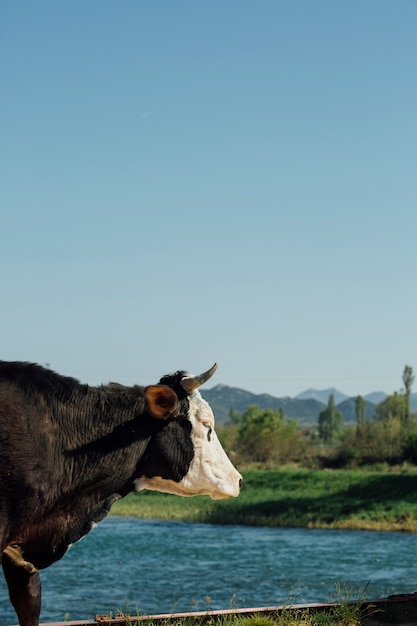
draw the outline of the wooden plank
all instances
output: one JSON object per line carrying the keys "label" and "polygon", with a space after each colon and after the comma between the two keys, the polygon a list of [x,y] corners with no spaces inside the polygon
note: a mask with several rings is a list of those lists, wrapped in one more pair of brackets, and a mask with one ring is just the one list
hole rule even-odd
{"label": "wooden plank", "polygon": [[[303,612],[314,613],[327,612],[338,605],[338,603],[310,603],[308,604],[300,604],[220,610],[177,613],[169,613],[150,615],[96,615],[94,620],[81,620],[61,622],[52,622],[44,623],[40,626],[120,626],[124,624],[138,625],[142,622],[167,624],[187,619],[188,624],[194,620],[199,624],[204,624],[205,620],[220,621],[226,616],[247,617],[255,615],[261,615],[273,617],[283,612],[293,610],[299,613]],[[417,593],[412,594],[403,594],[372,600],[367,600],[360,603],[362,617],[360,626],[417,626]],[[358,602],[347,603],[357,607]]]}

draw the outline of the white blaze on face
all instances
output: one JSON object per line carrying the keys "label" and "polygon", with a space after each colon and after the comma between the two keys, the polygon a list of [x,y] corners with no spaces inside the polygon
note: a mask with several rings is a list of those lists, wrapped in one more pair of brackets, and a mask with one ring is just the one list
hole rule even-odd
{"label": "white blaze on face", "polygon": [[142,477],[136,481],[136,490],[149,489],[183,496],[208,495],[214,499],[221,499],[239,496],[242,477],[230,461],[220,443],[214,429],[214,416],[209,404],[203,399],[197,389],[189,398],[189,419],[192,425],[191,436],[194,448],[194,455],[187,473],[181,481],[177,482],[157,477],[150,478]]}

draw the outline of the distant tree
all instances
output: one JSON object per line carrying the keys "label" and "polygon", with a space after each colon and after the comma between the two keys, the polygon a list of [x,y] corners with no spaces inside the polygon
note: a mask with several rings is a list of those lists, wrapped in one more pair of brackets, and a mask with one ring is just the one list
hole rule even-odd
{"label": "distant tree", "polygon": [[405,420],[409,420],[411,412],[411,391],[413,383],[414,383],[415,377],[413,373],[412,367],[406,365],[404,369],[402,378],[404,383],[406,403]]}
{"label": "distant tree", "polygon": [[241,422],[243,417],[241,413],[239,413],[236,409],[232,408],[231,408],[229,412],[229,419],[232,424],[239,425]]}
{"label": "distant tree", "polygon": [[234,424],[228,424],[224,425],[218,424],[216,427],[216,432],[221,443],[223,447],[226,451],[229,457],[235,461],[237,454],[238,426]]}
{"label": "distant tree", "polygon": [[302,434],[295,421],[283,421],[283,410],[261,409],[255,405],[247,407],[242,416],[242,420],[239,427],[238,442],[240,452],[246,460],[264,463],[276,463],[295,458],[302,451]]}
{"label": "distant tree", "polygon": [[358,446],[362,457],[369,462],[399,462],[403,455],[404,448],[408,440],[408,436],[407,429],[398,417],[388,417],[383,420],[374,420],[366,422],[361,437],[356,440]]}
{"label": "distant tree", "polygon": [[403,423],[406,419],[407,409],[407,402],[406,397],[395,392],[395,393],[387,397],[380,403],[376,406],[376,418],[381,421],[386,421],[396,419]]}
{"label": "distant tree", "polygon": [[358,431],[362,430],[365,422],[366,403],[364,399],[360,394],[356,398],[355,405],[355,409],[357,421],[357,429]]}
{"label": "distant tree", "polygon": [[333,394],[330,394],[327,408],[320,412],[318,420],[318,428],[319,436],[324,443],[330,442],[340,433],[343,425],[344,418],[343,413],[339,411],[336,407]]}

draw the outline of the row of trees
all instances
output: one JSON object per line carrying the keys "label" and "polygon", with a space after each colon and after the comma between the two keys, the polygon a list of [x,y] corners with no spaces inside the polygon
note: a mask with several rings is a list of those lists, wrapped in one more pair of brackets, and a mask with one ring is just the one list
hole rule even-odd
{"label": "row of trees", "polygon": [[404,391],[389,396],[377,406],[375,418],[366,421],[365,414],[366,402],[360,395],[356,399],[356,425],[345,426],[343,414],[336,407],[334,397],[330,395],[327,407],[319,414],[317,428],[301,428],[295,420],[285,418],[283,410],[261,409],[257,406],[250,406],[241,414],[233,410],[230,413],[230,424],[219,429],[219,434],[223,444],[235,461],[243,463],[256,463],[266,466],[274,466],[290,462],[296,462],[309,465],[325,464],[330,465],[346,465],[383,462],[400,462],[404,460],[417,463],[417,420],[411,411],[411,393],[414,380],[413,369],[406,365],[403,374]]}
{"label": "row of trees", "polygon": [[[407,424],[411,417],[411,396],[412,388],[415,378],[412,367],[406,365],[404,369],[402,378],[404,386],[403,391],[389,396],[377,406],[376,413],[376,418],[383,421],[392,418],[398,418],[402,424]],[[340,436],[344,419],[343,415],[337,408],[334,401],[334,396],[330,394],[328,405],[319,415],[318,424],[319,436],[325,442],[331,441]],[[359,395],[356,399],[355,404],[355,409],[357,421],[357,429],[363,429],[365,424],[365,417],[366,403],[363,397]]]}

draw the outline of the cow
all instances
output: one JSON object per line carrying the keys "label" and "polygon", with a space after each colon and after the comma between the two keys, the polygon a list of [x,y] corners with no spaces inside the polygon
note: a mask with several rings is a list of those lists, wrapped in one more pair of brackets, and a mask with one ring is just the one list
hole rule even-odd
{"label": "cow", "polygon": [[205,494],[215,499],[237,497],[242,485],[242,478],[225,453],[215,433],[213,412],[197,389],[212,376],[217,365],[197,377],[182,370],[162,377],[156,385],[129,387],[115,383],[92,387],[33,363],[0,361],[0,558],[11,601],[21,626],[38,626],[41,607],[41,586],[39,572],[61,558],[72,544],[84,536],[109,513],[112,503],[131,492],[146,489],[186,496]]}

